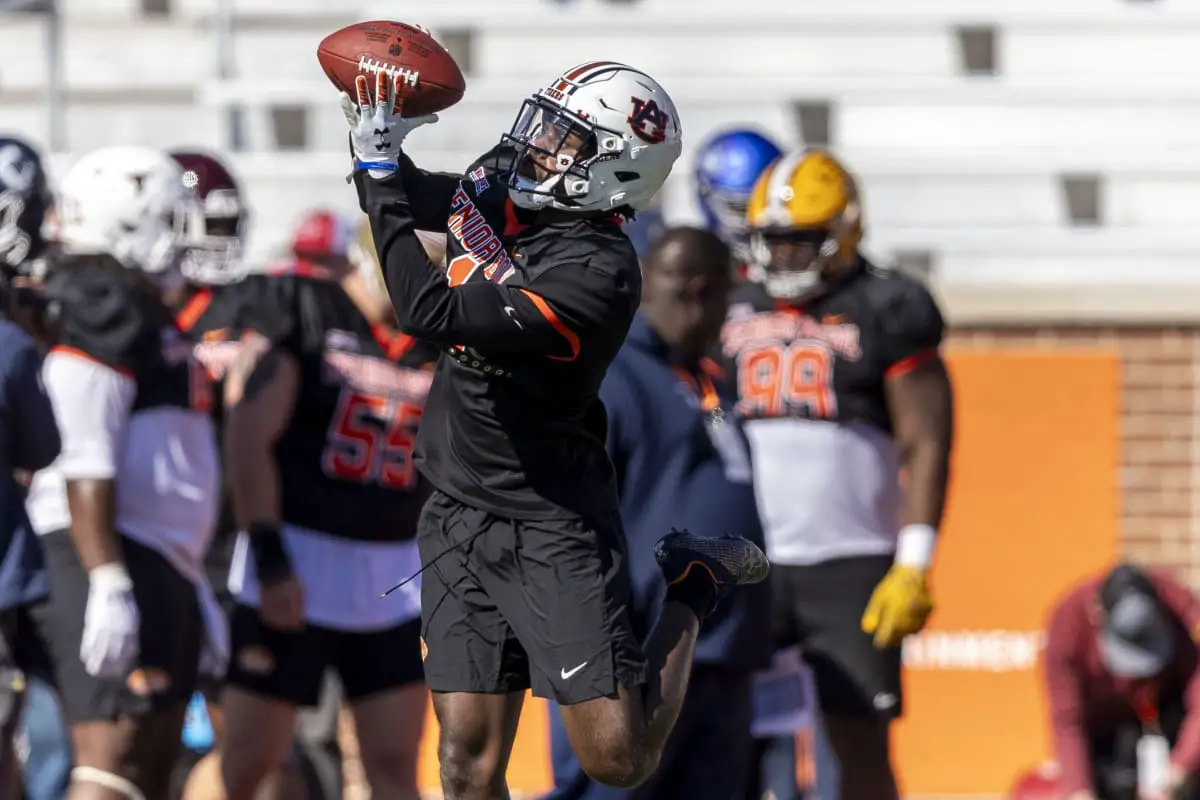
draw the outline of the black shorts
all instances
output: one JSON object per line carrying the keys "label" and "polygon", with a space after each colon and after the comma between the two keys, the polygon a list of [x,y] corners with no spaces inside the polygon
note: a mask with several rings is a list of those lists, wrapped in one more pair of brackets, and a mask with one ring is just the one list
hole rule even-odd
{"label": "black shorts", "polygon": [[226,684],[298,706],[313,707],[319,705],[326,670],[332,668],[340,679],[345,699],[351,702],[388,690],[423,681],[420,641],[420,619],[415,619],[394,627],[368,632],[347,632],[309,624],[299,632],[284,632],[266,625],[255,608],[237,603],[231,617],[231,657],[226,677]]}
{"label": "black shorts", "polygon": [[832,716],[897,718],[902,714],[901,649],[896,647],[881,650],[875,647],[871,636],[861,630],[861,619],[872,593],[894,562],[891,555],[843,558],[806,566],[772,565],[773,626],[777,648],[801,645],[805,660],[812,668],[821,710]]}
{"label": "black shorts", "polygon": [[427,650],[425,669],[428,686],[434,692],[505,693],[532,689],[534,694],[567,705],[617,693],[617,685],[635,686],[646,682],[646,662],[629,617],[631,588],[623,529],[616,512],[601,519],[515,520],[478,510],[437,491],[426,504],[417,530],[421,564],[428,565],[422,576],[423,640]]}
{"label": "black shorts", "polygon": [[[49,602],[32,609],[54,666],[54,676],[68,722],[116,719],[120,715],[136,716],[185,706],[197,686],[198,664],[205,633],[195,587],[156,551],[126,536],[119,537],[124,563],[133,583],[133,594],[140,613],[140,659],[128,679],[101,679],[88,674],[79,657],[89,590],[88,576],[80,563],[68,531],[50,533],[41,537],[51,589]],[[168,677],[166,689],[150,693],[135,693],[129,687],[136,675],[155,671]]]}

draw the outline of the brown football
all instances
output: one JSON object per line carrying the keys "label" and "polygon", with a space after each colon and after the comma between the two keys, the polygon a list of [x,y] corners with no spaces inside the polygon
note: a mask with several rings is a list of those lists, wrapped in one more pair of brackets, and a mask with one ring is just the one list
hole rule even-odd
{"label": "brown football", "polygon": [[355,77],[363,73],[370,78],[369,85],[374,92],[376,74],[381,71],[402,78],[404,101],[402,115],[407,118],[441,111],[457,103],[465,92],[465,79],[454,59],[426,30],[415,26],[393,21],[368,21],[354,24],[330,34],[318,46],[317,57],[326,75],[339,90],[355,95]]}

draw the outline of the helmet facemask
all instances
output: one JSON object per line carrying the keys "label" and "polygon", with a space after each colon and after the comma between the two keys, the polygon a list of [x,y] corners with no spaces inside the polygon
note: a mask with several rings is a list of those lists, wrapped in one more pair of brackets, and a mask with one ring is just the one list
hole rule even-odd
{"label": "helmet facemask", "polygon": [[191,282],[204,285],[221,285],[235,282],[242,277],[241,263],[246,224],[245,216],[236,192],[228,190],[213,190],[205,199],[197,201],[190,212],[188,245],[189,249],[181,264],[181,272]]}
{"label": "helmet facemask", "polygon": [[516,153],[505,179],[512,199],[520,207],[535,209],[554,204],[561,208],[575,205],[575,199],[588,193],[591,178],[590,167],[597,161],[600,151],[599,139],[603,138],[611,153],[612,140],[621,141],[620,135],[593,125],[577,115],[545,98],[537,96],[525,101],[510,132],[502,137],[502,143],[511,145]]}
{"label": "helmet facemask", "polygon": [[746,193],[722,189],[701,184],[699,192],[705,202],[705,206],[715,220],[718,230],[727,241],[736,259],[747,264],[751,259],[747,237],[746,215],[749,198]]}
{"label": "helmet facemask", "polygon": [[750,236],[750,252],[749,277],[764,286],[772,297],[785,300],[795,300],[808,295],[818,287],[825,276],[826,270],[838,253],[837,240],[822,229],[781,230],[766,229],[753,231]]}

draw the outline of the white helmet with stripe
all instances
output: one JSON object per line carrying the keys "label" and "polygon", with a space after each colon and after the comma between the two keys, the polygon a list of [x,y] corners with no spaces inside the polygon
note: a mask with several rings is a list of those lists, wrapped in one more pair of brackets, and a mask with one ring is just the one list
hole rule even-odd
{"label": "white helmet with stripe", "polygon": [[636,69],[615,62],[595,61],[576,66],[526,100],[509,134],[501,142],[513,148],[513,160],[507,171],[507,181],[514,204],[526,208],[551,207],[567,211],[612,211],[645,208],[664,183],[682,149],[681,125],[674,103],[657,80]]}
{"label": "white helmet with stripe", "polygon": [[127,267],[155,276],[177,277],[178,268],[191,240],[188,226],[197,202],[196,195],[185,185],[183,169],[166,154],[146,147],[105,147],[83,156],[68,170],[60,189],[60,217],[59,238],[64,251],[79,253],[107,253]]}

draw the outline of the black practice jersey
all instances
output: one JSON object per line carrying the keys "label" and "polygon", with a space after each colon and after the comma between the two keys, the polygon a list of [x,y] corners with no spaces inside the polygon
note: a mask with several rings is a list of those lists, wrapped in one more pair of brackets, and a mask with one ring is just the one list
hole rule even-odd
{"label": "black practice jersey", "polygon": [[381,338],[337,283],[325,278],[289,274],[252,276],[239,284],[245,328],[263,335],[298,360],[300,385],[292,420],[275,448],[280,472],[283,522],[350,540],[395,541],[413,538],[419,513],[428,492],[413,463],[416,438],[432,376],[429,366],[436,355],[430,348],[409,339],[401,343]]}
{"label": "black practice jersey", "polygon": [[[482,166],[465,176],[431,175],[403,158],[399,173],[379,182],[358,173],[359,199],[370,220],[386,281],[402,330],[443,347],[418,444],[417,464],[437,488],[474,507],[508,517],[534,519],[607,512],[617,508],[614,472],[604,446],[606,418],[597,394],[606,370],[623,342],[640,300],[641,276],[636,253],[615,219],[581,219],[578,215],[529,213],[512,205],[506,188]],[[416,228],[447,232],[447,270],[432,266],[413,232]]]}
{"label": "black practice jersey", "polygon": [[[190,339],[195,357],[206,368],[214,386],[215,398],[212,420],[219,430],[223,414],[223,390],[225,374],[239,351],[243,327],[242,296],[239,283],[225,286],[200,289],[187,302],[177,316],[178,325]],[[237,527],[227,493],[223,488],[217,527],[205,561],[210,580],[218,590],[225,590],[236,540]]]}
{"label": "black practice jersey", "polygon": [[891,422],[884,389],[885,378],[902,372],[936,354],[944,333],[943,319],[933,298],[921,284],[897,272],[879,270],[860,260],[853,272],[833,283],[823,295],[798,307],[777,302],[757,283],[744,283],[735,290],[721,342],[731,375],[737,375],[740,415],[747,419],[797,417],[834,422],[862,421],[891,433]]}
{"label": "black practice jersey", "polygon": [[214,407],[214,391],[206,370],[192,356],[192,348],[154,286],[141,274],[114,263],[65,266],[52,272],[46,283],[45,292],[56,319],[59,332],[56,348],[90,358],[132,378],[137,386],[131,413],[162,407],[175,407],[207,412]]}

